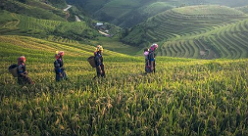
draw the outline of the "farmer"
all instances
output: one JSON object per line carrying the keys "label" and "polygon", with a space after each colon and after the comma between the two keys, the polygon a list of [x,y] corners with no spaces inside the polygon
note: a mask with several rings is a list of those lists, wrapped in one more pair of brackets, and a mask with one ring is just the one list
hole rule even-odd
{"label": "farmer", "polygon": [[152,44],[149,50],[148,59],[149,63],[148,61],[148,64],[150,68],[149,72],[148,73],[154,72],[155,74],[155,65],[156,67],[155,62],[155,58],[156,56],[155,51],[158,47],[158,44],[154,43],[155,44]]}
{"label": "farmer", "polygon": [[103,47],[101,45],[97,45],[96,49],[94,53],[94,58],[96,66],[96,74],[97,74],[94,78],[98,77],[98,79],[101,75],[101,77],[105,77],[105,71],[103,61],[103,57],[102,55],[103,51]]}
{"label": "farmer", "polygon": [[64,52],[62,51],[56,51],[54,64],[54,68],[56,75],[55,79],[56,79],[57,82],[62,80],[63,79],[67,79],[67,74],[66,76],[65,70],[63,66],[64,64],[63,65],[63,61],[62,57],[64,56]]}
{"label": "farmer", "polygon": [[18,84],[22,85],[25,84],[34,84],[34,82],[30,79],[32,78],[28,77],[28,72],[26,70],[26,66],[25,61],[26,63],[26,58],[25,56],[21,56],[17,59],[18,61],[17,73],[18,75]]}

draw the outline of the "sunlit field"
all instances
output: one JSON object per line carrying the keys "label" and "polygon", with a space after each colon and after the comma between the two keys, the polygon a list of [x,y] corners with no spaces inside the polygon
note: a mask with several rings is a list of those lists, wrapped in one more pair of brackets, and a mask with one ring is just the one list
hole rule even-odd
{"label": "sunlit field", "polygon": [[[0,95],[0,135],[8,136],[19,135],[25,136],[44,135],[113,136],[119,135],[132,136],[140,135],[138,136],[149,135],[153,136],[170,135],[248,135],[248,59],[243,59],[229,60],[225,59],[215,60],[201,60],[163,57],[157,56],[157,65],[155,74],[144,74],[144,60],[143,56],[130,56],[106,50],[104,50],[104,62],[106,70],[106,78],[92,79],[96,75],[95,70],[87,63],[87,58],[93,54],[94,49],[92,46],[86,45],[67,43],[54,43],[33,38],[15,36],[13,39],[8,36],[0,36]],[[35,85],[18,85],[16,80],[7,70],[9,65],[16,63],[16,58],[24,54],[27,58],[26,64],[29,75],[34,81]],[[69,80],[59,82],[55,82],[55,74],[53,70],[54,54],[56,50],[61,50],[65,51],[64,61],[66,70]]]}

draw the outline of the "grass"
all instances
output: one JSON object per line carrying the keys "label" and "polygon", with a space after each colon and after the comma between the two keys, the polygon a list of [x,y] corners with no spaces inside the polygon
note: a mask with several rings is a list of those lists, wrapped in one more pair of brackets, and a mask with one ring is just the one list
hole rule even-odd
{"label": "grass", "polygon": [[[0,35],[0,135],[10,136],[15,135],[105,135],[113,136],[120,135],[134,136],[139,135],[248,135],[247,111],[248,95],[248,63],[247,59],[233,59],[246,56],[246,42],[245,38],[247,19],[237,23],[217,25],[213,28],[206,27],[197,31],[192,31],[188,28],[181,32],[175,34],[170,31],[165,35],[172,39],[159,43],[160,47],[158,51],[156,73],[152,74],[144,74],[144,59],[140,47],[132,47],[119,43],[117,39],[106,38],[100,37],[94,41],[88,41],[89,44],[82,44],[72,39],[58,36],[50,35],[45,40],[27,36],[9,35]],[[75,23],[62,23],[58,26],[53,24],[58,23],[42,19],[36,19],[12,14],[8,17],[5,11],[6,20],[1,19],[2,27],[6,27],[4,33],[11,29],[13,35],[20,24],[20,20],[29,20],[24,26],[32,28],[31,32],[42,31],[40,27],[44,28],[49,26],[48,30],[59,27],[60,33],[69,32],[73,30],[78,33],[77,27],[84,29],[86,25]],[[24,54],[27,58],[27,70],[35,85],[17,85],[17,79],[11,76],[7,69],[11,64],[16,63],[16,58]],[[107,78],[92,80],[96,73],[86,60],[93,52],[97,43],[104,46],[104,60]],[[64,61],[66,70],[69,80],[59,82],[55,82],[55,74],[53,69],[54,53],[58,50],[65,51]],[[211,58],[211,54],[224,58],[228,57],[232,59],[198,60],[190,57],[198,57],[199,49],[206,51],[207,55],[205,59]],[[178,19],[185,16],[176,16],[175,12],[167,16],[173,16]],[[233,37],[241,37],[237,40],[229,40]],[[175,58],[160,56],[160,55],[175,56]],[[153,28],[157,24],[148,24]],[[149,36],[157,38],[150,32]],[[176,58],[177,56],[189,58]],[[131,38],[136,38],[134,33]],[[218,55],[215,51],[220,51]],[[164,17],[160,16],[158,20]],[[140,34],[137,29],[136,33]]]}
{"label": "grass", "polygon": [[[144,58],[140,56],[131,56],[104,50],[104,57],[107,76],[105,79],[91,80],[95,73],[95,69],[92,69],[86,60],[87,57],[91,55],[94,49],[92,46],[80,44],[62,43],[54,43],[38,39],[28,37],[12,36],[0,36],[1,40],[0,44],[1,50],[0,73],[0,94],[1,98],[0,109],[0,135],[9,135],[248,135],[247,119],[248,85],[247,76],[248,66],[247,59],[227,60],[229,59],[211,60],[200,60],[179,58],[161,57],[157,57],[157,73],[144,75]],[[16,80],[8,73],[7,68],[9,65],[16,62],[16,58],[21,55],[27,56],[27,69],[31,78],[35,81],[36,85],[29,85],[21,86],[16,84]],[[53,65],[53,55],[56,50],[64,50],[65,54],[64,58],[66,71],[70,80],[56,83],[54,78]]]}
{"label": "grass", "polygon": [[67,21],[63,18],[66,16],[66,13],[62,12],[62,10],[60,10],[51,6],[45,4],[41,2],[36,1],[26,0],[26,2],[25,4],[18,1],[12,0],[7,1],[3,2],[5,6],[1,9],[4,10],[9,11],[14,13],[21,14],[38,18],[44,19],[48,19],[62,21]]}
{"label": "grass", "polygon": [[4,17],[5,16],[7,16],[7,18],[1,18],[0,33],[4,35],[16,35],[31,36],[39,38],[47,39],[51,36],[56,37],[58,37],[54,39],[56,40],[60,37],[68,40],[81,41],[85,41],[85,39],[93,39],[98,36],[98,32],[87,25],[87,23],[83,21],[79,22],[74,22],[60,21],[44,19],[39,19],[32,17],[27,16],[4,11],[0,13]]}
{"label": "grass", "polygon": [[[123,53],[121,54],[136,55],[142,55],[143,53],[139,51],[142,50],[143,52],[143,48],[142,47],[138,47],[132,46],[119,42],[115,37],[111,38],[104,37],[100,37],[98,41],[96,41],[96,43],[104,46],[104,48],[105,48],[114,52]],[[101,42],[98,42],[99,41]]]}

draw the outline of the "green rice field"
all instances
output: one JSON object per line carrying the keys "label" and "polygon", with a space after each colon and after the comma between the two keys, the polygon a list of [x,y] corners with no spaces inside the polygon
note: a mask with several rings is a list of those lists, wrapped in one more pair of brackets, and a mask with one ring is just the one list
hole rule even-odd
{"label": "green rice field", "polygon": [[[156,59],[156,73],[152,74],[144,74],[144,59],[142,55],[133,56],[104,49],[104,62],[106,70],[106,78],[94,79],[95,71],[86,60],[89,56],[93,55],[94,47],[86,44],[59,42],[54,42],[28,37],[11,35],[13,36],[0,36],[0,135],[7,136],[19,135],[22,136],[48,135],[79,136],[146,136],[177,135],[200,136],[218,135],[233,136],[237,135],[242,136],[248,135],[248,59],[225,59],[205,60],[158,56]],[[16,80],[7,70],[9,65],[16,63],[16,59],[21,55],[25,55],[27,59],[26,65],[30,76],[35,83],[34,85],[18,85]],[[55,82],[55,74],[53,70],[54,55],[56,50],[60,50],[65,51],[64,61],[66,70],[69,80],[59,82]]]}

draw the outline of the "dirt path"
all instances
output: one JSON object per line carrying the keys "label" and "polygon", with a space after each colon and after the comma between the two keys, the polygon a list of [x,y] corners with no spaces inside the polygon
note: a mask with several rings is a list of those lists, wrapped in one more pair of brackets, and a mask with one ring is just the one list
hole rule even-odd
{"label": "dirt path", "polygon": [[71,5],[67,5],[67,9],[66,7],[63,11],[66,11],[72,7]]}
{"label": "dirt path", "polygon": [[76,15],[75,14],[75,19],[77,22],[81,22],[80,18]]}
{"label": "dirt path", "polygon": [[103,35],[108,37],[111,36],[107,33],[103,32],[99,30],[99,33],[103,34]]}

